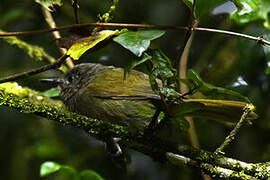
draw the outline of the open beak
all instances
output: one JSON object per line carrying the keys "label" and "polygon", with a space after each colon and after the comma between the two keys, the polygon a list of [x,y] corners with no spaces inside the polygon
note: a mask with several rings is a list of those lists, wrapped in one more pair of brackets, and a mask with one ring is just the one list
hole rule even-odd
{"label": "open beak", "polygon": [[41,79],[38,81],[43,82],[57,85],[62,84],[63,84],[65,80],[60,78],[49,78],[45,79]]}

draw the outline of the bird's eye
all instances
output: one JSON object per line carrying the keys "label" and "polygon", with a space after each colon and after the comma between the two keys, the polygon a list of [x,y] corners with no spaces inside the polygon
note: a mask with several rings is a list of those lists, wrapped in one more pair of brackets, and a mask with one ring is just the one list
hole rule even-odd
{"label": "bird's eye", "polygon": [[74,83],[75,81],[75,76],[72,75],[68,77],[68,81],[71,83]]}

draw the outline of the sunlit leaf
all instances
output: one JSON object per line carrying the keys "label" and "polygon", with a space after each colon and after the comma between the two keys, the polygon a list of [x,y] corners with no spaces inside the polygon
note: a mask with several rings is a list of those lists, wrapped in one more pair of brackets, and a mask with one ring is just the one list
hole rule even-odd
{"label": "sunlit leaf", "polygon": [[36,0],[34,1],[40,4],[48,10],[51,11],[55,11],[55,7],[58,6],[62,6],[62,1],[60,0]]}
{"label": "sunlit leaf", "polygon": [[190,89],[191,89],[201,93],[207,97],[208,98],[216,99],[217,98],[222,98],[223,96],[227,96],[233,98],[242,100],[248,102],[250,102],[248,98],[235,91],[232,91],[232,90],[220,87],[217,87],[211,84],[204,82],[201,78],[196,72],[191,69],[187,71],[187,79],[181,82],[185,83]]}
{"label": "sunlit leaf", "polygon": [[264,21],[263,25],[264,25],[265,28],[270,29],[270,19],[269,15],[270,9],[270,1],[268,0],[262,0],[261,11],[260,11],[262,18]]}
{"label": "sunlit leaf", "polygon": [[90,170],[85,170],[81,172],[80,173],[80,180],[104,180],[99,174],[94,171]]}
{"label": "sunlit leaf", "polygon": [[40,170],[40,176],[43,177],[58,171],[60,170],[61,166],[60,164],[53,162],[48,162],[50,161],[42,163]]}
{"label": "sunlit leaf", "polygon": [[232,2],[236,5],[237,9],[237,11],[233,12],[230,17],[239,23],[247,23],[261,18],[260,9],[261,4],[261,0],[232,0]]}
{"label": "sunlit leaf", "polygon": [[82,54],[83,54],[88,50],[92,48],[99,43],[105,40],[106,39],[110,38],[115,35],[117,35],[122,32],[118,30],[113,31],[111,30],[103,30],[98,32],[93,36],[85,37],[78,40],[69,48],[67,54],[71,56],[74,60],[78,60]]}
{"label": "sunlit leaf", "polygon": [[149,48],[150,42],[150,41],[160,37],[165,34],[165,31],[163,30],[139,30],[135,32],[133,32],[131,31],[123,33],[113,39],[114,41],[118,43],[122,46],[130,51],[134,54],[139,57],[142,56],[143,52],[144,52]]}
{"label": "sunlit leaf", "polygon": [[60,93],[58,88],[52,88],[46,91],[42,92],[41,91],[41,95],[48,97],[58,97]]}

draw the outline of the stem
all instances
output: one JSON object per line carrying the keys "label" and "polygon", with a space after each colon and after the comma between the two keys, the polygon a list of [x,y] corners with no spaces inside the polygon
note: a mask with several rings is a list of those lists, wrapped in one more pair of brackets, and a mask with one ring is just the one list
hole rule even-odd
{"label": "stem", "polygon": [[53,69],[57,67],[60,67],[61,65],[65,60],[68,56],[69,55],[63,55],[58,59],[54,62],[54,63],[43,66],[39,68],[38,68],[25,72],[13,75],[0,79],[0,83],[2,83],[12,81],[23,78],[31,76],[48,70]]}
{"label": "stem", "polygon": [[[45,19],[50,28],[56,28],[56,24],[51,14],[48,10],[43,7],[42,6],[42,11]],[[69,69],[72,69],[74,66],[74,64],[71,58],[69,56],[66,60],[66,63]],[[52,34],[55,40],[56,39],[60,39],[61,37],[61,35],[59,31],[53,31]],[[67,50],[63,48],[59,48],[60,51],[62,55],[63,55],[67,53]]]}
{"label": "stem", "polygon": [[217,148],[215,152],[218,153],[222,153],[225,147],[229,145],[235,138],[236,134],[238,133],[240,129],[243,125],[249,113],[254,110],[254,106],[251,104],[247,104],[247,105],[244,109],[244,111],[239,121],[234,128],[230,133],[225,139],[223,143],[221,144],[219,148]]}
{"label": "stem", "polygon": [[[134,28],[155,29],[164,29],[185,30],[190,30],[190,28],[188,27],[182,26],[162,25],[158,25],[138,24],[134,24],[114,23],[83,23],[85,24],[80,24],[68,25],[49,29],[37,30],[28,31],[20,32],[12,32],[0,33],[0,36],[14,36],[31,35],[50,32],[57,31],[74,28],[77,27],[111,27]],[[239,37],[251,40],[254,40],[261,44],[263,44],[270,45],[270,41],[268,41],[261,37],[257,37],[245,34],[230,31],[215,29],[199,27],[195,27],[197,28],[191,28],[191,30],[195,31],[199,31],[217,33],[222,34]]]}
{"label": "stem", "polygon": [[72,5],[74,10],[75,19],[75,23],[78,24],[79,24],[79,22],[78,9],[79,8],[78,1],[76,0],[74,0]]}

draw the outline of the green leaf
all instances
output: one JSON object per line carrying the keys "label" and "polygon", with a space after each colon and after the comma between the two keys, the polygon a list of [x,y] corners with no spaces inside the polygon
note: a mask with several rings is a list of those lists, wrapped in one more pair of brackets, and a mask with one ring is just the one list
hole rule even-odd
{"label": "green leaf", "polygon": [[39,140],[41,141],[39,141],[35,143],[31,146],[31,152],[32,156],[36,156],[40,158],[48,158],[63,157],[65,154],[65,149],[60,146],[59,144],[49,141]]}
{"label": "green leaf", "polygon": [[58,171],[60,170],[61,166],[60,164],[53,162],[48,161],[43,163],[42,164],[40,170],[40,176],[43,177]]}
{"label": "green leaf", "polygon": [[135,67],[151,59],[152,57],[147,54],[148,53],[143,53],[143,56],[141,57],[137,57],[132,60],[124,70],[124,75],[125,73],[124,77],[126,78],[126,75]]}
{"label": "green leaf", "polygon": [[189,69],[187,73],[187,80],[181,81],[186,84],[189,88],[199,92],[206,96],[208,98],[217,99],[215,98],[220,98],[224,96],[230,96],[233,98],[238,98],[247,102],[250,102],[248,98],[244,96],[237,92],[233,91],[232,90],[220,87],[217,87],[211,84],[204,82],[201,78],[196,72],[191,69]]}
{"label": "green leaf", "polygon": [[[197,0],[196,2],[194,16],[197,19],[208,18],[210,13],[213,8],[217,6],[223,2],[226,2],[226,0],[212,0],[208,1],[204,0]],[[182,2],[183,2],[187,5],[191,12],[194,0],[182,0]]]}
{"label": "green leaf", "polygon": [[113,39],[114,41],[118,43],[122,46],[130,51],[134,54],[139,57],[149,48],[150,42],[150,41],[160,37],[165,34],[165,31],[163,30],[138,30],[140,31],[133,32],[131,31],[123,33]]}
{"label": "green leaf", "polygon": [[182,0],[190,9],[191,11],[193,3],[195,1],[191,0]]}
{"label": "green leaf", "polygon": [[60,0],[36,0],[34,1],[40,4],[44,7],[49,11],[55,11],[55,6],[62,6],[62,1]]}
{"label": "green leaf", "polygon": [[[177,86],[176,79],[176,72],[174,68],[172,66],[170,60],[162,51],[158,50],[151,50],[153,51],[148,51],[150,52],[152,57],[151,60],[153,66],[149,76],[151,86],[154,91],[158,94],[162,94],[165,98],[167,100],[173,100],[176,96],[176,90],[175,90]],[[161,88],[159,83],[158,83],[157,79],[161,79],[162,84]]]}
{"label": "green leaf", "polygon": [[61,169],[60,170],[61,174],[62,172],[68,180],[80,180],[79,174],[75,169],[71,167],[66,165],[62,165]]}
{"label": "green leaf", "polygon": [[260,12],[261,0],[232,0],[232,1],[236,6],[238,10],[231,14],[230,17],[236,21],[236,22],[241,23],[248,23],[255,20],[260,19],[262,18]]}
{"label": "green leaf", "polygon": [[40,93],[42,95],[48,97],[58,97],[60,93],[58,88],[52,88],[48,90]]}
{"label": "green leaf", "polygon": [[66,54],[71,56],[74,60],[78,60],[82,54],[83,54],[88,50],[92,48],[101,42],[112,37],[112,36],[120,34],[123,31],[115,30],[116,31],[108,30],[103,30],[98,32],[93,36],[91,36],[78,39],[68,50]]}
{"label": "green leaf", "polygon": [[81,171],[80,174],[80,180],[104,180],[99,174],[94,171],[90,170],[83,170],[85,171]]}
{"label": "green leaf", "polygon": [[270,19],[269,15],[270,9],[270,1],[268,0],[262,0],[262,5],[260,6],[261,8],[260,13],[264,22],[263,24],[265,28],[270,29]]}

